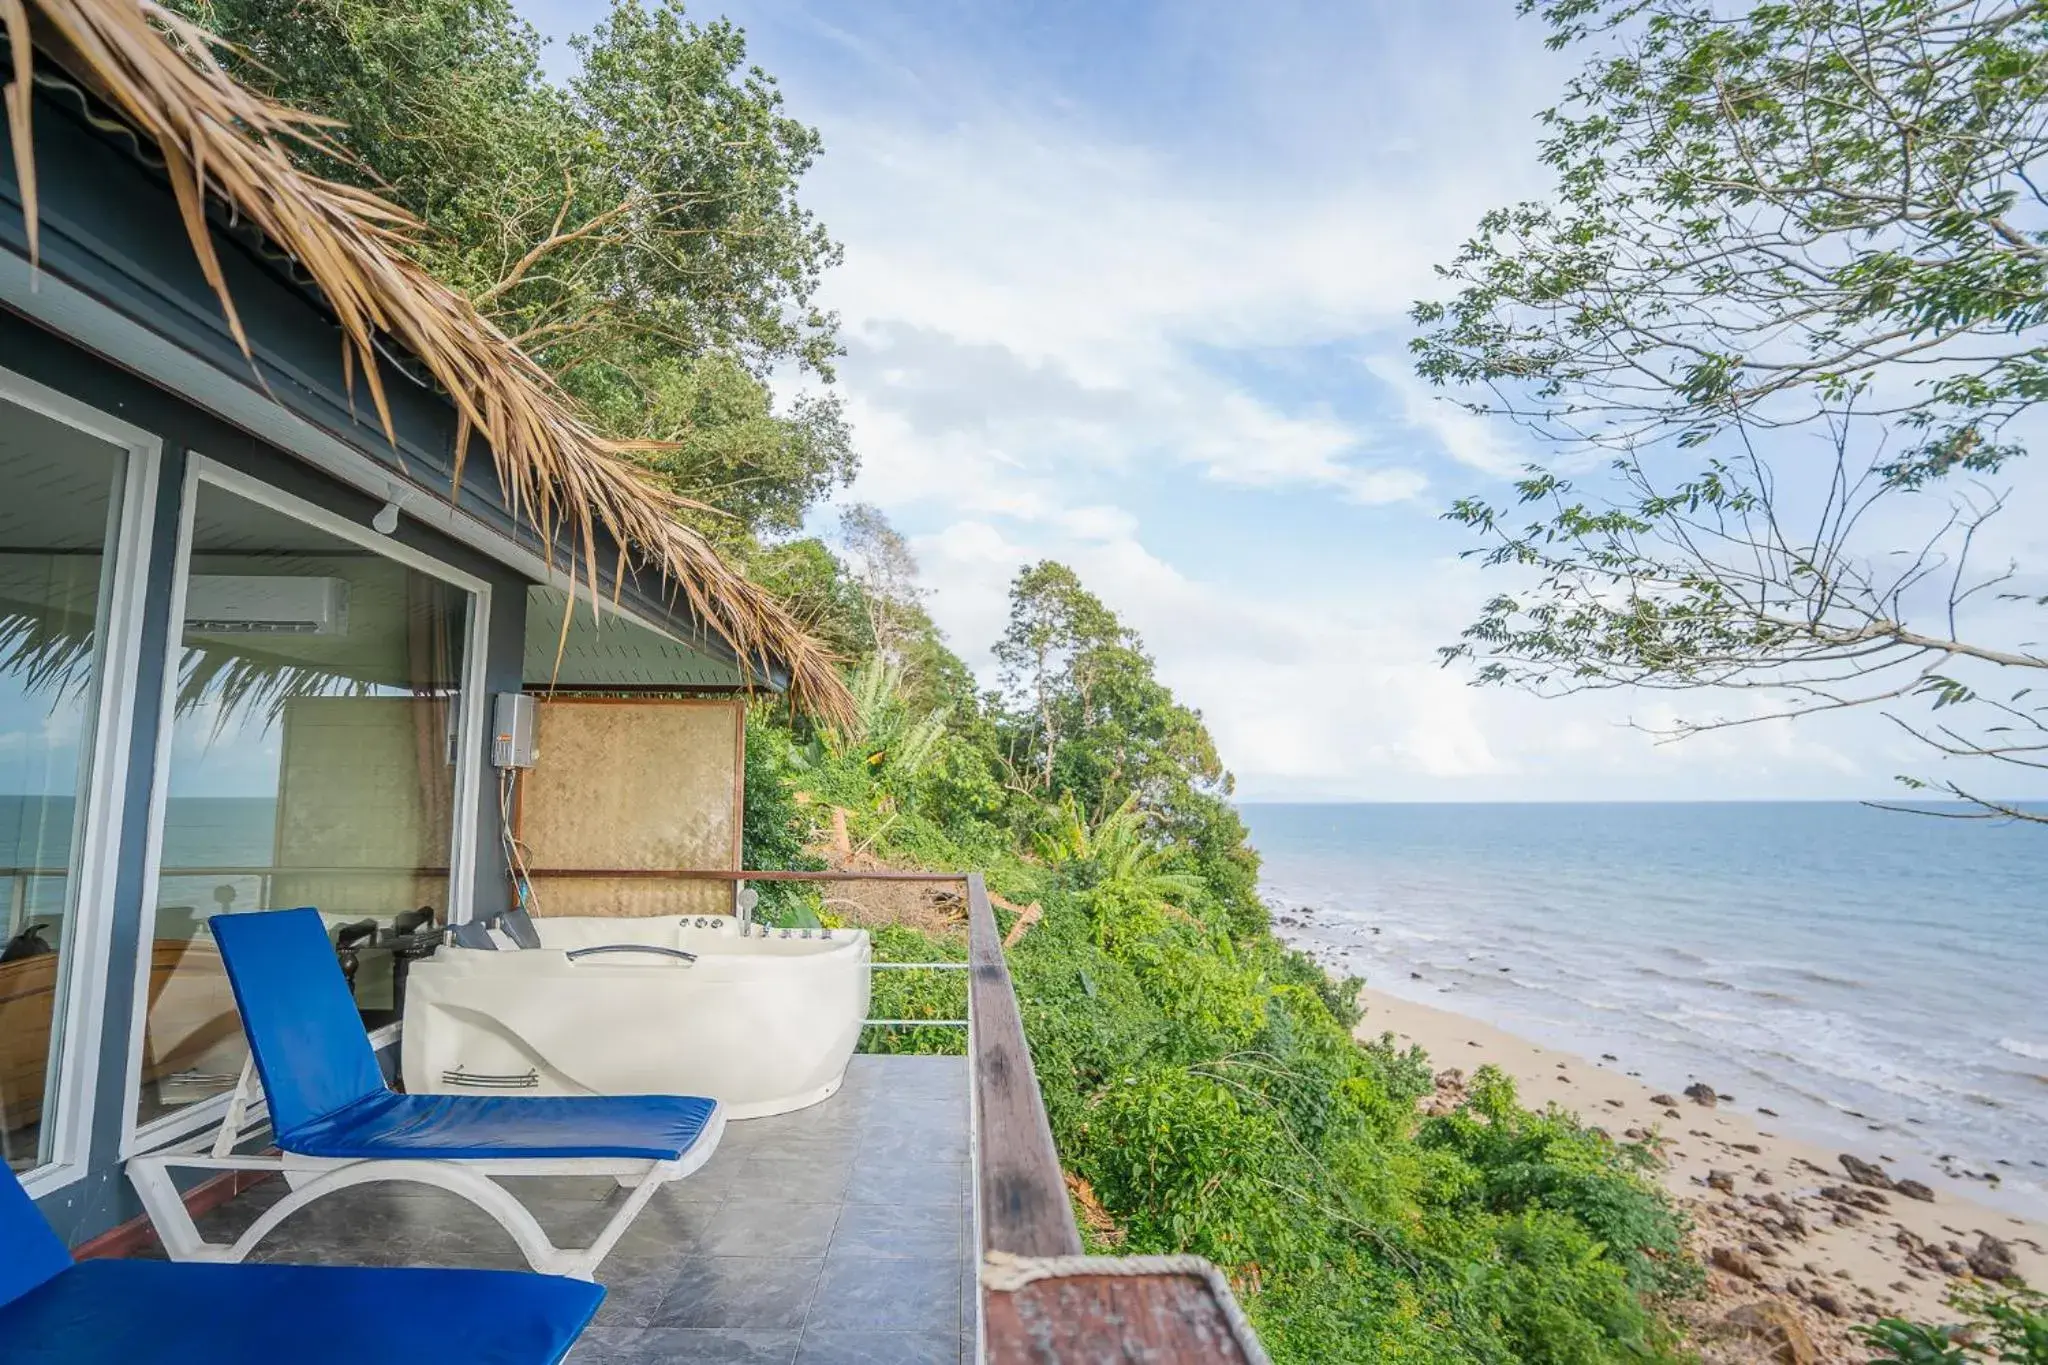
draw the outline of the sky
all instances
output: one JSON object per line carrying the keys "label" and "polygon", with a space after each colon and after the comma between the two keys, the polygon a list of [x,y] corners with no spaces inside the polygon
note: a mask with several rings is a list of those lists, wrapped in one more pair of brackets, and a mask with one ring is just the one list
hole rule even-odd
{"label": "sky", "polygon": [[[1555,702],[1474,686],[1435,658],[1501,584],[1459,555],[1471,543],[1440,514],[1459,495],[1499,496],[1533,451],[1519,432],[1452,407],[1412,375],[1406,313],[1486,209],[1544,193],[1534,114],[1554,100],[1575,59],[1548,52],[1509,0],[1085,3],[1081,0],[730,0],[692,15],[726,14],[748,32],[751,58],[779,79],[792,114],[821,129],[825,150],[801,194],[846,249],[822,300],[841,315],[846,352],[836,383],[855,431],[862,473],[840,500],[876,503],[911,538],[947,639],[989,682],[1010,579],[1026,562],[1060,559],[1142,635],[1164,681],[1205,716],[1246,800],[1609,800],[1875,797],[1895,792],[1894,774],[1927,768],[1927,755],[1876,714],[1753,726],[1660,745],[1648,731],[1725,708],[1714,700],[1614,693]],[[541,31],[562,38],[602,17],[600,0],[519,0]]]}

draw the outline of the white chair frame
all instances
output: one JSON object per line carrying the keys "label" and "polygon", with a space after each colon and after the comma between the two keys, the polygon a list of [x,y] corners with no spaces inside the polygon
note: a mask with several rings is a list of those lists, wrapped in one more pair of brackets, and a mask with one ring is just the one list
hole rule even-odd
{"label": "white chair frame", "polygon": [[[662,1184],[691,1175],[711,1157],[726,1123],[723,1105],[716,1107],[696,1143],[678,1159],[604,1158],[319,1158],[288,1153],[247,1154],[234,1151],[244,1141],[243,1124],[261,1097],[252,1062],[246,1063],[219,1129],[186,1143],[128,1159],[126,1170],[169,1257],[176,1261],[240,1262],[289,1216],[321,1196],[357,1185],[385,1181],[413,1181],[462,1196],[494,1219],[513,1239],[534,1271],[588,1280]],[[609,1176],[630,1193],[588,1247],[557,1248],[528,1209],[492,1176]],[[231,1243],[204,1240],[172,1175],[173,1170],[277,1172],[292,1189]]]}

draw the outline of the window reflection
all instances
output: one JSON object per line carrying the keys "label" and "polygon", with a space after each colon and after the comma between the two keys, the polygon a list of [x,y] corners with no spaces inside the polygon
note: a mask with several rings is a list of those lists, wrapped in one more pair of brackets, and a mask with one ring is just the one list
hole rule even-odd
{"label": "window reflection", "polygon": [[[233,1087],[246,1052],[223,971],[204,924],[221,911],[313,905],[337,933],[366,922],[385,927],[402,918],[446,916],[454,791],[454,737],[471,594],[282,512],[203,482],[197,491],[171,748],[138,1122],[144,1123]],[[350,955],[357,1003],[373,1026],[393,1016],[391,958],[372,951]]]}
{"label": "window reflection", "polygon": [[73,973],[78,848],[104,638],[108,571],[125,455],[120,449],[6,400],[0,402],[0,614],[0,896],[0,1101],[0,1150],[11,1168],[22,1171],[51,1161],[50,1121],[56,1110],[64,999]]}

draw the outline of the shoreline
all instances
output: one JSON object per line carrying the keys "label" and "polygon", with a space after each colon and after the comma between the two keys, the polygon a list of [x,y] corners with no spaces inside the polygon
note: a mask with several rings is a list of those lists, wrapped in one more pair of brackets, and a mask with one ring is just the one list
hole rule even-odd
{"label": "shoreline", "polygon": [[1887,1170],[1888,1156],[1878,1149],[1846,1154],[1864,1164],[1861,1184],[1840,1159],[1845,1153],[1783,1132],[1768,1110],[1754,1116],[1727,1103],[1707,1104],[1675,1092],[1661,1092],[1627,1072],[1625,1040],[1595,1060],[1536,1042],[1471,1017],[1367,987],[1360,994],[1365,1013],[1353,1036],[1371,1041],[1391,1032],[1398,1043],[1423,1047],[1438,1078],[1439,1101],[1454,1101],[1464,1079],[1489,1062],[1512,1078],[1524,1107],[1558,1106],[1623,1140],[1651,1139],[1663,1149],[1662,1183],[1695,1223],[1694,1246],[1709,1268],[1709,1293],[1697,1312],[1680,1312],[1708,1340],[1728,1314],[1755,1303],[1795,1316],[1823,1360],[1862,1360],[1866,1352],[1849,1331],[1854,1324],[1893,1315],[1929,1322],[1952,1319],[1944,1295],[1972,1265],[1997,1269],[2001,1253],[2030,1284],[2048,1283],[2048,1225],[1947,1189],[1935,1190]]}

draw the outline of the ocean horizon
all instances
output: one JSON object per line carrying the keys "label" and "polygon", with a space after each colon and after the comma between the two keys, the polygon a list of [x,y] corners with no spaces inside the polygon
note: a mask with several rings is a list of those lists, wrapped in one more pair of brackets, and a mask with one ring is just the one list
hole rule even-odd
{"label": "ocean horizon", "polygon": [[2048,829],[1958,821],[1829,801],[1499,803],[1242,803],[1279,934],[1379,991],[1463,1014],[1590,1059],[1607,1052],[1653,1087],[1675,1091],[1698,1078],[1735,1097],[1734,1108],[1775,1111],[1774,1129],[1866,1155],[1875,1151],[1931,1183],[2036,1217],[2048,1210],[2048,856]]}

